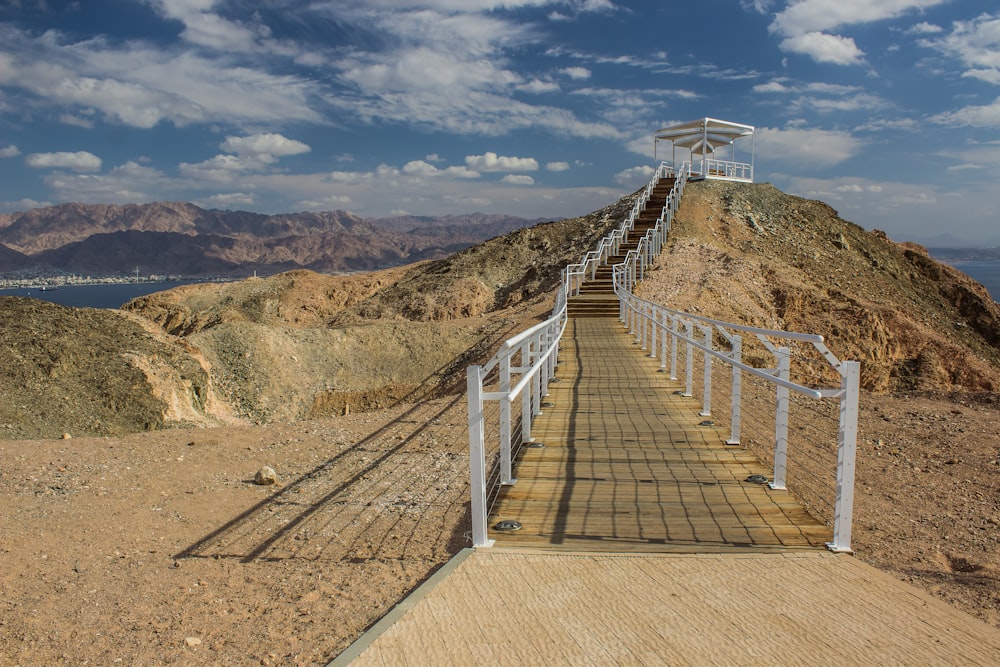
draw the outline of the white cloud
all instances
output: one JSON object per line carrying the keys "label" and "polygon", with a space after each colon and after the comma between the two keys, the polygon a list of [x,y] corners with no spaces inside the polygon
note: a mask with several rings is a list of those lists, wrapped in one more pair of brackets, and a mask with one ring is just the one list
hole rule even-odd
{"label": "white cloud", "polygon": [[50,202],[39,201],[29,198],[25,198],[17,201],[4,201],[0,202],[0,210],[12,212],[25,211],[52,205]]}
{"label": "white cloud", "polygon": [[904,34],[911,35],[923,35],[942,33],[944,29],[939,26],[925,22],[921,22],[914,25],[910,28],[904,31]]}
{"label": "white cloud", "polygon": [[798,128],[791,127],[783,129],[771,128],[757,128],[756,153],[758,158],[772,164],[791,165],[807,168],[823,168],[841,163],[860,153],[863,147],[863,141],[844,131]]}
{"label": "white cloud", "polygon": [[[893,240],[927,242],[945,233],[963,240],[971,245],[983,245],[1000,242],[1000,236],[995,227],[984,225],[982,221],[995,219],[996,204],[995,181],[969,185],[967,172],[953,176],[967,185],[957,191],[950,182],[912,182],[878,181],[849,176],[830,179],[809,178],[800,176],[792,177],[780,185],[786,192],[827,202],[839,211],[841,216],[866,228],[885,230]],[[942,220],[948,220],[947,228],[942,227]],[[961,210],[963,215],[955,216],[955,210]]]}
{"label": "white cloud", "polygon": [[188,178],[223,183],[233,182],[237,174],[259,169],[261,165],[255,160],[249,160],[233,155],[218,155],[199,163],[180,163],[178,168],[181,174]]}
{"label": "white cloud", "polygon": [[564,161],[556,161],[547,163],[545,167],[548,171],[555,172],[560,172],[565,171],[570,169],[570,165]]}
{"label": "white cloud", "polygon": [[786,35],[794,35],[835,29],[847,25],[865,24],[901,16],[913,10],[920,10],[943,4],[946,0],[791,0],[785,10],[777,14],[771,27],[773,31]]}
{"label": "white cloud", "polygon": [[466,166],[480,172],[511,171],[533,171],[539,168],[537,160],[530,158],[499,156],[493,152],[488,152],[482,155],[470,155],[465,157]]}
{"label": "white cloud", "polygon": [[789,0],[785,9],[777,14],[769,27],[771,32],[783,37],[779,47],[783,50],[808,56],[817,62],[844,65],[864,64],[864,52],[858,47],[853,38],[828,32],[844,26],[865,24],[901,16],[912,11],[918,11],[944,3],[948,0]]}
{"label": "white cloud", "polygon": [[508,174],[501,179],[501,183],[516,185],[533,185],[535,182],[531,176],[525,175]]}
{"label": "white cloud", "polygon": [[141,165],[133,161],[128,161],[104,174],[70,174],[66,172],[55,172],[46,176],[45,181],[60,201],[76,201],[88,203],[141,203],[154,199],[146,193],[154,190],[157,198],[164,198],[179,185],[158,170]]}
{"label": "white cloud", "polygon": [[852,38],[818,32],[808,32],[785,38],[780,44],[781,50],[807,55],[817,62],[844,65],[852,65],[864,63],[864,54],[857,46]]}
{"label": "white cloud", "polygon": [[965,71],[962,75],[963,78],[975,78],[991,84],[1000,85],[1000,68],[995,69],[972,69]]}
{"label": "white cloud", "polygon": [[207,58],[190,51],[179,52],[137,42],[114,46],[101,39],[65,44],[65,37],[51,30],[36,38],[9,28],[2,33],[10,52],[18,55],[0,54],[0,84],[28,91],[35,101],[67,109],[79,118],[90,117],[95,113],[108,122],[148,129],[165,120],[179,126],[205,122],[218,121],[228,124],[249,121],[259,122],[320,121],[321,117],[311,106],[316,84],[293,76],[273,74],[244,65],[235,65],[226,57]]}
{"label": "white cloud", "polygon": [[274,156],[285,156],[306,153],[310,152],[310,147],[305,143],[287,138],[278,133],[260,133],[241,137],[229,136],[219,145],[222,150],[240,155],[255,156],[267,162],[273,161]]}
{"label": "white cloud", "polygon": [[25,159],[25,164],[34,168],[64,168],[81,171],[99,170],[102,165],[101,159],[92,153],[84,151],[76,152],[30,153]]}
{"label": "white cloud", "polygon": [[7,158],[19,156],[21,153],[17,146],[13,145],[9,145],[3,148],[0,148],[0,158]]}
{"label": "white cloud", "polygon": [[545,94],[559,92],[561,88],[558,83],[552,81],[548,81],[537,79],[532,79],[531,81],[517,86],[517,90],[535,94]]}
{"label": "white cloud", "polygon": [[440,170],[436,167],[422,160],[415,160],[405,164],[402,169],[403,173],[414,175],[421,175],[426,176],[439,174]]}
{"label": "white cloud", "polygon": [[575,66],[565,68],[561,71],[573,80],[585,80],[591,78],[591,71],[584,67]]}
{"label": "white cloud", "polygon": [[202,200],[203,204],[216,208],[227,208],[235,206],[254,206],[255,200],[253,193],[247,193],[237,192],[235,193],[229,193],[212,195]]}
{"label": "white cloud", "polygon": [[655,172],[654,168],[647,165],[641,165],[624,170],[618,173],[614,177],[614,181],[627,187],[638,187],[649,182]]}
{"label": "white cloud", "polygon": [[1000,127],[1000,96],[992,104],[977,106],[968,106],[955,111],[938,114],[931,117],[930,121],[944,125],[978,127]]}
{"label": "white cloud", "polygon": [[949,34],[937,39],[930,39],[920,42],[925,46],[935,49],[944,54],[958,59],[967,69],[963,76],[982,80],[1000,86],[1000,14],[992,15],[985,13],[969,21],[955,21]]}

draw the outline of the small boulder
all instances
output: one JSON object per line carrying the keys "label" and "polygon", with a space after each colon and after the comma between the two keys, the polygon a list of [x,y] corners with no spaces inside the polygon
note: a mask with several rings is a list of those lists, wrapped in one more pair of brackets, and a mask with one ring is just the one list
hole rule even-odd
{"label": "small boulder", "polygon": [[272,485],[277,483],[278,479],[275,471],[272,467],[265,466],[258,470],[254,479],[255,484],[260,485]]}

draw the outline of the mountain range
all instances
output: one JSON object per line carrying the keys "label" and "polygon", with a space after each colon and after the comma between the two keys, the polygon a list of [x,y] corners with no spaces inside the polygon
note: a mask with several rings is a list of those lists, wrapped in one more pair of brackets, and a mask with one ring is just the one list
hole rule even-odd
{"label": "mountain range", "polygon": [[405,216],[379,219],[363,218],[345,211],[307,212],[271,215],[240,211],[204,209],[188,202],[158,202],[146,204],[108,205],[64,204],[0,216],[0,275],[35,270],[110,275],[131,273],[138,265],[143,273],[194,276],[226,274],[236,276],[304,268],[328,273],[372,270],[443,257],[485,240],[539,222],[513,216],[480,214],[427,217]]}

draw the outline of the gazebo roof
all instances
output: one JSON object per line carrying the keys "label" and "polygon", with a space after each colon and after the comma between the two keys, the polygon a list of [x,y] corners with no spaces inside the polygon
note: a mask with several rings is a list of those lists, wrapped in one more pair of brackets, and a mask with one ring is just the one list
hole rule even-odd
{"label": "gazebo roof", "polygon": [[713,152],[718,148],[731,144],[738,138],[753,135],[755,127],[706,117],[698,120],[662,128],[656,132],[655,139],[671,141],[675,145],[689,150],[693,153],[702,153]]}

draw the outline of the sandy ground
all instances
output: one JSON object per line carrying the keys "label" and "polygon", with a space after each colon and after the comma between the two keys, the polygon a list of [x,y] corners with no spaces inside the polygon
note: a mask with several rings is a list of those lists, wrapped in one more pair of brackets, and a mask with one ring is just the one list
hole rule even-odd
{"label": "sandy ground", "polygon": [[[463,398],[458,396],[390,410],[280,426],[165,431],[122,438],[0,442],[0,517],[4,532],[0,549],[0,665],[325,664],[467,542],[467,428]],[[859,461],[855,544],[858,556],[996,625],[1000,625],[1000,441],[1000,409],[996,395],[865,396]],[[278,486],[257,486],[253,475],[265,464],[278,471]]]}
{"label": "sandy ground", "polygon": [[[122,438],[0,442],[3,541],[0,545],[0,664],[146,665],[167,664],[324,664],[466,543],[467,466],[464,403],[456,397],[382,412],[287,426],[168,431]],[[265,464],[278,471],[279,485],[254,485],[254,473]]]}

